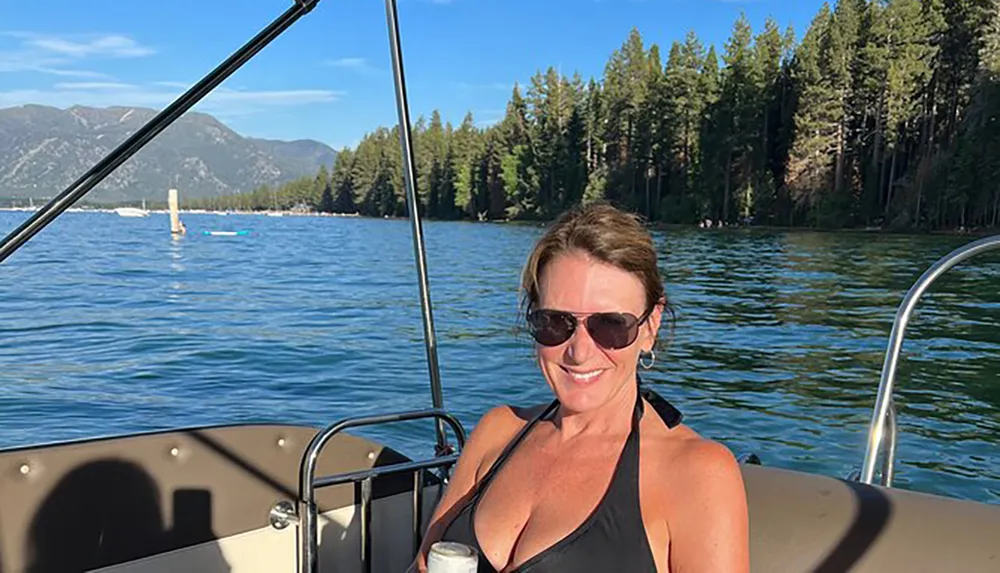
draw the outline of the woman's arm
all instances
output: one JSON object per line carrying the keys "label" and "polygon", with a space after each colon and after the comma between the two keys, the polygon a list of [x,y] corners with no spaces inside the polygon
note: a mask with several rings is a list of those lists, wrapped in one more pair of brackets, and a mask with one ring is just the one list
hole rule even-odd
{"label": "woman's arm", "polygon": [[726,447],[716,442],[706,440],[695,443],[676,461],[684,470],[684,476],[679,482],[680,489],[675,499],[684,501],[675,507],[668,509],[670,537],[669,561],[671,573],[748,573],[750,568],[749,551],[749,520],[745,488],[738,462]]}
{"label": "woman's arm", "polygon": [[487,412],[477,423],[455,465],[447,488],[430,519],[428,527],[415,560],[407,572],[426,573],[426,558],[431,545],[440,539],[444,531],[467,501],[473,494],[482,463],[487,453],[495,449],[499,438],[508,434],[504,427],[508,425],[513,414],[509,406],[498,406]]}

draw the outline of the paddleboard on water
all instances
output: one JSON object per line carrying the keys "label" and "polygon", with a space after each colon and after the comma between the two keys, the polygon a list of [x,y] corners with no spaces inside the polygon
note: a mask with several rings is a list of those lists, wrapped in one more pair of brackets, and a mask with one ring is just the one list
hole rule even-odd
{"label": "paddleboard on water", "polygon": [[249,234],[249,231],[243,230],[241,231],[204,231],[203,234],[210,236],[244,236]]}

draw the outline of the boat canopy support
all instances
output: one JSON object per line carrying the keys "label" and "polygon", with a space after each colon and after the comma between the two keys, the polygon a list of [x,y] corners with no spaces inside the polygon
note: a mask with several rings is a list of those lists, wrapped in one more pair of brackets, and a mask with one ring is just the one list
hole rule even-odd
{"label": "boat canopy support", "polygon": [[[425,347],[431,386],[432,406],[437,409],[444,409],[443,394],[437,352],[437,343],[434,325],[422,228],[419,211],[419,203],[416,191],[415,162],[400,36],[396,0],[386,0],[385,3],[396,98],[403,169],[403,175],[412,235],[423,321]],[[437,454],[444,455],[452,451],[446,440],[442,419],[436,419]]]}
{"label": "boat canopy support", "polygon": [[1000,234],[975,241],[957,249],[937,261],[917,280],[907,293],[898,309],[891,332],[885,357],[877,396],[869,429],[865,456],[858,478],[862,483],[871,484],[875,481],[876,466],[881,459],[879,485],[890,487],[893,479],[897,433],[896,414],[893,396],[894,385],[903,339],[912,314],[920,298],[937,279],[951,268],[966,260],[988,251],[1000,249]]}

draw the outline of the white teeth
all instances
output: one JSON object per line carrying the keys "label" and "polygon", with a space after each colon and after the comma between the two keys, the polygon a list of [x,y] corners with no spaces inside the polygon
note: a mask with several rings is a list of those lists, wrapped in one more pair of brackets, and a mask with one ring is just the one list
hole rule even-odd
{"label": "white teeth", "polygon": [[575,379],[583,381],[589,380],[599,375],[602,372],[599,370],[583,373],[579,373],[571,372],[571,374]]}

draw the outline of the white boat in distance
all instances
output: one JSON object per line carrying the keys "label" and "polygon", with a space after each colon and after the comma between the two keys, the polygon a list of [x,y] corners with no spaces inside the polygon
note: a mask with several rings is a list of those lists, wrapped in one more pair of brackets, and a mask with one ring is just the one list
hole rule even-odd
{"label": "white boat in distance", "polygon": [[149,211],[144,209],[130,207],[115,208],[115,212],[120,216],[125,217],[145,217],[149,216]]}
{"label": "white boat in distance", "polygon": [[142,208],[130,207],[124,207],[116,208],[115,211],[120,217],[148,217],[150,214],[146,207],[146,202],[144,198],[142,201]]}

